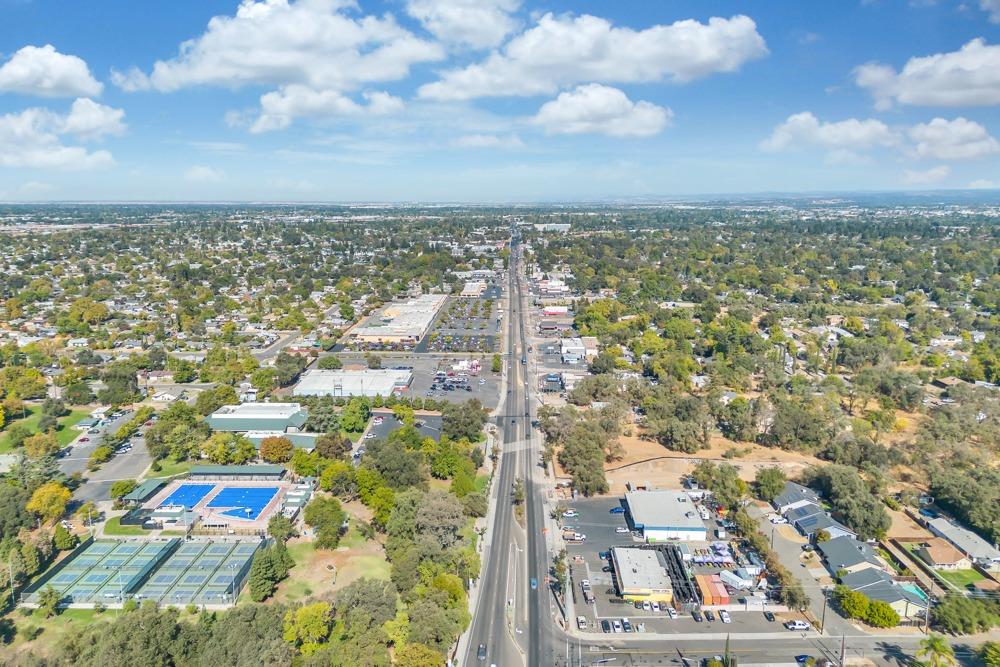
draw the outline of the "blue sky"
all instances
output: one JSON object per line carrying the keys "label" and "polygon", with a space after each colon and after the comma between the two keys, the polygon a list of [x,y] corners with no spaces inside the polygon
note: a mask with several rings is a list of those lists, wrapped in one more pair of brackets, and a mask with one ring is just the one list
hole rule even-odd
{"label": "blue sky", "polygon": [[145,2],[106,0],[90,3],[37,0],[0,0],[0,200],[534,201],[715,193],[925,189],[1000,186],[1000,0],[850,0],[819,2],[633,0],[626,2],[507,0],[278,0]]}

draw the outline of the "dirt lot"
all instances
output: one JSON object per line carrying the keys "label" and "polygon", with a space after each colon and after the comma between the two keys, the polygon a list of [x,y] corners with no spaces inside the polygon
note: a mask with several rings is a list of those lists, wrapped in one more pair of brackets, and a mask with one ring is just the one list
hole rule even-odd
{"label": "dirt lot", "polygon": [[[682,477],[691,471],[699,460],[709,459],[730,463],[739,469],[741,477],[748,481],[754,480],[758,468],[780,466],[790,478],[797,478],[808,466],[824,464],[819,459],[805,454],[747,444],[740,445],[721,437],[713,438],[712,447],[693,454],[670,451],[654,441],[643,439],[635,435],[621,437],[620,441],[625,451],[624,459],[605,465],[611,495],[621,495],[625,490],[625,483],[631,481],[647,483],[654,487],[671,488],[680,488]],[[722,454],[733,446],[747,452],[739,458],[725,459]],[[568,477],[557,463],[557,474],[561,477]]]}

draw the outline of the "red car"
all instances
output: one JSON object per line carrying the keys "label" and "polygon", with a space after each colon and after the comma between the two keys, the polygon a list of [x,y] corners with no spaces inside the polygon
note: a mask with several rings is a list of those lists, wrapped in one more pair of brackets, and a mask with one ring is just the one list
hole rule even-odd
{"label": "red car", "polygon": [[89,442],[89,438],[85,437],[81,437],[79,440],[79,442]]}

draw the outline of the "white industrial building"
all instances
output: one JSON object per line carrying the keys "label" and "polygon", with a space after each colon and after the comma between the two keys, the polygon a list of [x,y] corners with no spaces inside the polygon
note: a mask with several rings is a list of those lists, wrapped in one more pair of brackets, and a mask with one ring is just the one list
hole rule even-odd
{"label": "white industrial building", "polygon": [[364,396],[370,397],[379,396],[386,397],[394,393],[406,390],[412,381],[413,373],[407,370],[384,369],[342,370],[327,370],[318,369],[306,371],[292,392],[296,396],[324,396],[341,397]]}
{"label": "white industrial building", "polygon": [[580,337],[574,338],[565,338],[561,340],[560,347],[560,351],[562,363],[569,364],[574,364],[578,363],[584,359],[586,355],[586,348]]}
{"label": "white industrial building", "polygon": [[707,529],[687,492],[670,490],[628,492],[625,496],[627,506],[635,528],[641,531],[646,542],[655,542],[671,540],[696,541],[703,541],[707,539]]}

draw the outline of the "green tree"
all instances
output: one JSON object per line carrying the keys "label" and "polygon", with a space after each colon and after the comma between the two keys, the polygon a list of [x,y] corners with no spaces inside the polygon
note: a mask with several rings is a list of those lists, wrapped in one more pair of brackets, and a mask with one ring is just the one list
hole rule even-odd
{"label": "green tree", "polygon": [[316,496],[307,505],[304,512],[304,522],[316,530],[317,538],[315,543],[317,548],[334,550],[338,546],[346,516],[338,499],[322,496]]}
{"label": "green tree", "polygon": [[39,608],[44,618],[50,618],[58,613],[58,606],[62,600],[62,595],[50,584],[39,592]]}
{"label": "green tree", "polygon": [[330,432],[319,436],[316,440],[314,451],[320,456],[327,459],[333,460],[342,458],[352,450],[352,442],[340,432]]}
{"label": "green tree", "polygon": [[996,641],[988,641],[981,645],[979,652],[979,656],[985,667],[1000,667],[1000,642]]}
{"label": "green tree", "polygon": [[777,467],[762,468],[757,470],[754,483],[757,497],[765,501],[770,502],[783,491],[786,481],[786,477],[783,471]]}
{"label": "green tree", "polygon": [[869,625],[878,628],[889,628],[896,627],[900,621],[900,616],[888,603],[880,600],[871,600],[863,620]]}
{"label": "green tree", "polygon": [[287,612],[284,621],[284,639],[298,648],[303,655],[313,655],[329,637],[333,618],[331,605],[326,602],[315,602]]}
{"label": "green tree", "polygon": [[413,644],[409,643],[404,645],[396,651],[396,663],[397,667],[440,667],[442,663],[442,656],[436,651],[428,647],[421,644]]}
{"label": "green tree", "polygon": [[53,541],[56,548],[62,551],[66,551],[75,548],[78,543],[78,539],[76,535],[70,532],[61,524],[57,524],[53,536]]}
{"label": "green tree", "polygon": [[278,513],[272,516],[268,523],[267,531],[277,542],[285,542],[296,534],[294,524],[283,514]]}
{"label": "green tree", "polygon": [[954,667],[957,663],[953,650],[945,637],[938,634],[933,634],[920,641],[920,648],[917,650],[916,655],[927,662],[930,667]]}
{"label": "green tree", "polygon": [[113,482],[109,490],[109,496],[114,500],[118,500],[134,490],[138,486],[138,482],[135,480],[118,480]]}
{"label": "green tree", "polygon": [[318,367],[325,370],[337,370],[342,368],[343,364],[337,355],[328,355],[320,358],[317,363]]}
{"label": "green tree", "polygon": [[248,578],[248,585],[251,599],[257,602],[263,601],[272,595],[279,579],[272,551],[268,548],[258,550],[254,556]]}

